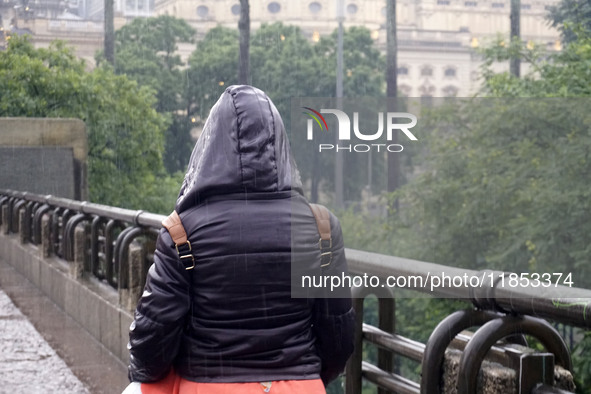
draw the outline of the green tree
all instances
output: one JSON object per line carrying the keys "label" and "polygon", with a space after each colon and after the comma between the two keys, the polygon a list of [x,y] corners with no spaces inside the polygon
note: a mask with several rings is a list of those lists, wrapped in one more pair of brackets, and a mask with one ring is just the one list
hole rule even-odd
{"label": "green tree", "polygon": [[[521,212],[513,230],[520,230],[514,246],[529,253],[529,261],[539,267],[558,266],[567,272],[574,272],[575,286],[590,288],[591,279],[587,260],[591,253],[588,222],[591,207],[587,196],[591,181],[589,177],[589,155],[591,151],[590,119],[588,109],[591,104],[591,10],[589,1],[576,1],[564,0],[550,10],[549,18],[561,31],[566,44],[562,52],[548,57],[540,52],[520,49],[528,58],[533,69],[523,80],[517,80],[505,74],[494,74],[489,65],[495,60],[506,57],[506,49],[496,46],[488,49],[485,53],[488,60],[484,68],[484,93],[496,97],[550,97],[555,103],[549,109],[548,100],[544,100],[537,109],[544,124],[539,123],[528,131],[536,136],[531,142],[539,147],[545,145],[544,151],[537,149],[538,155],[531,154],[532,171],[521,173],[523,179],[530,175],[530,181],[522,194],[535,202],[535,212]],[[591,346],[591,336],[587,332],[584,337],[574,348],[573,355],[575,369],[574,374],[578,393],[591,393],[590,359],[588,350]]]}
{"label": "green tree", "polygon": [[[116,74],[123,74],[136,81],[142,86],[150,87],[155,91],[156,99],[155,107],[158,112],[167,116],[168,126],[165,132],[165,142],[164,161],[166,169],[172,174],[178,171],[184,171],[193,145],[190,136],[191,122],[187,121],[187,114],[182,112],[187,108],[186,96],[187,82],[185,69],[186,65],[178,54],[178,43],[192,43],[195,31],[185,20],[163,15],[158,17],[146,18],[137,18],[117,31],[115,39],[115,51],[117,60],[114,69]],[[97,60],[101,61],[100,53]]]}
{"label": "green tree", "polygon": [[71,50],[60,42],[55,42],[47,49],[35,49],[27,38],[12,37],[6,51],[0,52],[0,116],[55,117],[71,117],[80,119],[85,122],[89,138],[89,194],[91,201],[116,206],[161,212],[170,210],[170,202],[164,203],[160,198],[156,201],[145,197],[152,195],[162,196],[165,191],[159,189],[163,182],[156,182],[163,174],[162,156],[163,134],[166,120],[153,109],[155,100],[151,90],[138,87],[136,83],[123,76],[116,76],[109,66],[99,67],[91,72],[86,72],[84,63],[76,58]]}
{"label": "green tree", "polygon": [[141,85],[153,88],[156,92],[157,101],[156,108],[158,112],[169,112],[185,108],[185,103],[181,100],[184,96],[182,92],[186,84],[182,70],[185,66],[177,52],[179,43],[192,43],[196,31],[184,20],[165,15],[149,18],[137,18],[117,31],[115,45],[117,61],[115,67],[116,74],[124,74],[135,80]]}
{"label": "green tree", "polygon": [[[421,112],[421,140],[425,146],[421,164],[411,181],[391,197],[401,199],[400,213],[387,221],[382,239],[397,239],[395,254],[442,264],[478,269],[496,269],[517,272],[544,273],[562,272],[564,276],[571,274],[572,286],[591,288],[591,271],[588,261],[591,250],[591,203],[589,197],[591,182],[591,135],[590,131],[591,41],[587,32],[578,30],[575,40],[566,45],[562,52],[548,55],[537,48],[530,50],[517,43],[507,46],[496,45],[484,50],[483,82],[482,97],[472,99],[436,102],[435,109]],[[492,64],[496,61],[506,61],[517,53],[531,65],[530,71],[520,79],[506,73],[493,73]],[[589,370],[585,352],[589,345],[588,334],[574,352],[578,361],[575,371],[579,393],[588,392]],[[413,327],[411,318],[406,325]]]}
{"label": "green tree", "polygon": [[[529,49],[513,42],[509,47],[503,46],[501,39],[482,51],[485,60],[481,72],[484,84],[481,95],[492,97],[587,97],[591,95],[591,75],[590,71],[591,47],[591,30],[587,31],[579,30],[576,34],[577,40],[565,46],[563,51],[550,55],[539,48]],[[516,53],[530,65],[530,71],[520,79],[512,76],[507,73],[495,73],[491,64],[500,61],[505,61]]]}
{"label": "green tree", "polygon": [[562,0],[557,4],[549,6],[549,12],[547,17],[553,27],[558,28],[562,35],[562,39],[567,43],[574,42],[577,38],[576,32],[581,30],[591,32],[591,0]]}
{"label": "green tree", "polygon": [[[375,46],[369,30],[365,27],[353,26],[345,30],[343,47],[344,67],[345,72],[344,85],[344,97],[359,97],[364,96],[383,97],[385,93],[385,76],[383,71],[386,65],[384,57]],[[323,60],[324,66],[329,72],[327,81],[323,81],[322,89],[333,94],[336,68],[336,49],[337,31],[328,36],[323,36],[315,47],[316,52]]]}
{"label": "green tree", "polygon": [[238,34],[236,30],[219,26],[208,31],[203,40],[199,42],[196,49],[191,55],[189,61],[187,99],[188,101],[189,115],[205,120],[210,109],[227,86],[238,83],[238,55],[239,51]]}
{"label": "green tree", "polygon": [[[408,204],[395,225],[415,231],[420,235],[409,242],[416,251],[412,257],[473,268],[495,268],[511,270],[547,271],[559,263],[565,271],[576,270],[580,286],[591,286],[591,275],[586,262],[590,251],[588,234],[591,229],[586,221],[590,207],[586,195],[590,184],[588,155],[591,148],[588,107],[591,90],[591,38],[579,32],[579,39],[568,44],[563,51],[549,56],[536,48],[530,50],[519,45],[503,46],[498,44],[484,50],[482,99],[447,101],[436,110],[423,114],[421,121],[428,153],[417,177],[398,195]],[[530,72],[519,79],[507,73],[493,73],[491,64],[496,61],[504,61],[512,57],[516,51],[532,65]]]}

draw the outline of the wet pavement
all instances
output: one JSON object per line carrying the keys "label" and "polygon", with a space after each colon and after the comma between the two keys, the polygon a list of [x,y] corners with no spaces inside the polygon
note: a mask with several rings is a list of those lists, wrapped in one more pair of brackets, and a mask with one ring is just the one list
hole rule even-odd
{"label": "wet pavement", "polygon": [[30,282],[9,264],[0,259],[0,394],[44,394],[48,393],[73,394],[120,394],[128,384],[126,366]]}
{"label": "wet pavement", "polygon": [[64,362],[43,338],[4,292],[0,289],[0,393],[56,393],[60,392],[77,393],[90,393],[87,389],[71,371]]}

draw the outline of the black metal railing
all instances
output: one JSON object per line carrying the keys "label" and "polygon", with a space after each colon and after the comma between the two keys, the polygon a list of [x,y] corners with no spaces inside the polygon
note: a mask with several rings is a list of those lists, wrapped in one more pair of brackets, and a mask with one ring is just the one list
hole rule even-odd
{"label": "black metal railing", "polygon": [[[404,277],[407,283],[424,284],[411,287],[413,291],[433,296],[465,300],[471,307],[452,313],[435,328],[426,345],[395,334],[395,303],[392,292],[381,282],[372,287],[353,288],[355,308],[358,314],[356,348],[347,369],[346,394],[362,392],[362,378],[376,385],[379,393],[433,394],[442,392],[441,375],[445,353],[453,341],[456,348],[463,350],[457,370],[457,389],[459,394],[472,394],[476,392],[477,377],[483,360],[491,348],[496,349],[497,360],[501,365],[516,370],[520,393],[563,393],[570,392],[554,387],[554,376],[541,376],[540,371],[554,371],[554,364],[572,373],[572,364],[568,347],[557,330],[547,320],[587,330],[591,327],[591,291],[560,286],[548,288],[545,294],[536,287],[513,287],[498,279],[510,273],[490,271],[474,271],[408,259],[348,249],[346,253],[350,272],[360,275],[374,275],[381,278]],[[485,279],[479,287],[465,286],[441,286],[433,289],[425,285],[434,276],[445,275],[449,277],[472,277]],[[497,341],[507,338],[513,343],[528,346],[523,335],[528,335],[541,342],[549,353],[530,355],[515,351],[511,344],[495,348]],[[422,371],[420,382],[412,381],[397,373],[393,356],[420,362]],[[364,299],[370,295],[378,296],[379,329],[363,323]],[[377,366],[363,360],[363,342],[378,346]],[[463,336],[461,332],[474,327],[481,327],[470,337]]]}
{"label": "black metal railing", "polygon": [[[42,218],[47,217],[48,238],[47,253],[70,261],[74,261],[74,231],[79,224],[84,224],[87,231],[87,246],[85,264],[85,272],[107,283],[115,289],[126,288],[128,265],[127,251],[132,242],[137,241],[149,247],[157,236],[164,216],[141,211],[137,211],[50,196],[45,196],[16,191],[2,190],[0,194],[0,208],[6,206],[6,217],[2,217],[0,223],[6,222],[8,232],[21,232],[26,242],[39,246],[43,242],[42,229]],[[153,260],[153,250],[146,249],[144,265],[146,270]],[[21,214],[24,218],[21,224],[19,220]],[[20,231],[19,226],[24,226],[24,231]]]}
{"label": "black metal railing", "polygon": [[[376,276],[381,281],[375,286],[357,286],[352,289],[357,317],[356,349],[349,362],[346,373],[346,394],[359,394],[364,380],[376,385],[380,394],[389,392],[430,394],[441,392],[441,372],[446,350],[451,345],[462,351],[458,367],[457,393],[464,394],[476,392],[476,379],[485,355],[517,371],[521,392],[542,393],[563,393],[568,392],[554,386],[554,378],[548,374],[549,368],[537,368],[542,362],[546,367],[555,365],[572,372],[569,349],[556,329],[544,319],[586,330],[591,328],[591,291],[558,286],[542,294],[536,287],[512,287],[499,279],[503,273],[492,271],[474,271],[391,256],[347,249],[346,254],[351,274]],[[129,248],[132,243],[138,243],[144,252],[141,271],[145,272],[153,260],[154,241],[161,227],[162,215],[49,196],[44,196],[8,190],[0,190],[0,222],[7,233],[20,233],[21,241],[45,247],[44,253],[70,261],[75,259],[75,230],[81,226],[84,230],[83,266],[85,274],[107,283],[116,290],[129,288]],[[447,316],[435,329],[425,344],[396,334],[395,301],[392,290],[382,282],[386,277],[402,277],[413,283],[412,290],[432,296],[467,300],[472,306]],[[480,286],[454,285],[431,287],[425,284],[436,275],[482,278]],[[406,358],[422,364],[421,381],[414,381],[397,373],[396,358]],[[378,328],[363,323],[364,299],[370,295],[378,296]],[[536,338],[545,346],[547,353],[526,354],[515,349],[511,343],[527,345],[524,334]],[[363,359],[363,342],[375,345],[378,349],[376,366]],[[472,327],[479,327],[473,335],[466,335],[463,331]]]}

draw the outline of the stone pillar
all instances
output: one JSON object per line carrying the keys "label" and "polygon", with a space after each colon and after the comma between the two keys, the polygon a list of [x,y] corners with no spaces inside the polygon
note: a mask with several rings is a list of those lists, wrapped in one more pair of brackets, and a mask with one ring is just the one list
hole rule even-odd
{"label": "stone pillar", "polygon": [[18,214],[19,226],[19,237],[21,244],[23,244],[28,243],[30,235],[30,226],[28,226],[27,217],[27,209],[21,209]]}
{"label": "stone pillar", "polygon": [[51,219],[49,215],[45,214],[42,218],[41,223],[41,246],[42,258],[49,258],[52,252],[51,227]]}
{"label": "stone pillar", "polygon": [[2,217],[2,233],[4,234],[8,234],[9,232],[8,212],[8,204],[3,204],[2,207],[1,211]]}
{"label": "stone pillar", "polygon": [[82,278],[86,261],[86,233],[85,224],[76,226],[74,233],[74,245],[73,262],[69,263],[71,277],[78,279]]}
{"label": "stone pillar", "polygon": [[[487,357],[482,364],[478,379],[478,393],[487,394],[518,394],[524,392],[528,392],[539,383],[554,384],[556,388],[563,390],[574,391],[575,387],[572,374],[567,370],[559,366],[554,366],[554,357],[548,353],[540,353],[520,345],[510,344],[490,351]],[[454,348],[448,348],[445,354],[441,384],[443,394],[457,394],[456,388],[459,377],[459,367],[462,351]]]}
{"label": "stone pillar", "polygon": [[128,260],[129,262],[128,287],[126,304],[122,304],[128,311],[133,312],[135,309],[138,301],[143,291],[142,283],[144,274],[143,269],[143,263],[145,259],[145,249],[140,245],[135,243],[129,246]]}

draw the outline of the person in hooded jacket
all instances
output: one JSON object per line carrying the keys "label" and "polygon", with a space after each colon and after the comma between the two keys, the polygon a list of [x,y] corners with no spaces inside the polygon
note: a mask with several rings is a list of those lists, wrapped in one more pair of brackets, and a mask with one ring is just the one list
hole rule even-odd
{"label": "person in hooded jacket", "polygon": [[[138,304],[130,330],[130,352],[129,379],[146,387],[151,383],[166,380],[173,373],[181,379],[174,384],[181,393],[325,393],[324,386],[340,374],[353,350],[354,318],[349,289],[342,289],[338,299],[311,294],[308,298],[292,298],[292,264],[298,264],[297,272],[318,272],[320,258],[318,227],[309,205],[303,194],[299,174],[292,156],[282,120],[272,101],[261,91],[251,86],[229,86],[212,109],[193,151],[175,208],[186,230],[195,261],[194,269],[186,270],[167,229],[161,230],[143,294]],[[321,274],[340,276],[347,273],[342,234],[338,219],[330,212],[332,261]]]}

